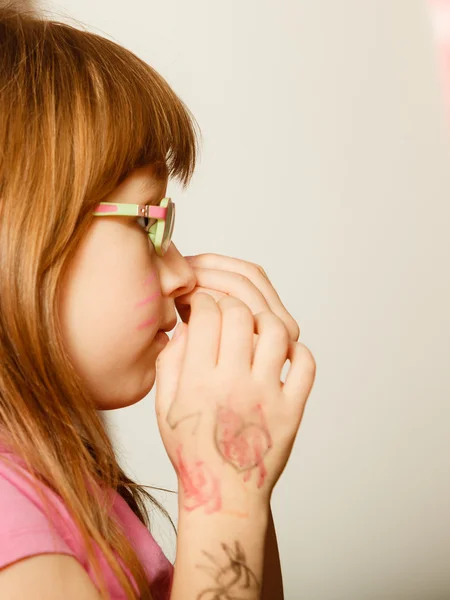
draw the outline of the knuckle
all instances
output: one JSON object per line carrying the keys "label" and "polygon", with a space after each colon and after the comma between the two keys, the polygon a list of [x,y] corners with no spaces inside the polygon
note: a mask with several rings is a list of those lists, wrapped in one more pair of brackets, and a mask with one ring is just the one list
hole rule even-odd
{"label": "knuckle", "polygon": [[196,306],[200,306],[203,310],[205,308],[208,309],[214,309],[216,304],[215,300],[211,295],[204,292],[198,292],[192,296],[191,303]]}
{"label": "knuckle", "polygon": [[200,265],[204,265],[206,266],[210,264],[215,264],[219,255],[215,253],[201,253],[196,255],[195,256],[197,265],[200,266]]}
{"label": "knuckle", "polygon": [[230,295],[226,295],[221,298],[218,303],[224,309],[228,310],[236,308],[239,308],[243,310],[248,309],[247,305],[238,298]]}
{"label": "knuckle", "polygon": [[247,277],[245,274],[241,273],[235,273],[235,277],[237,278],[240,283],[247,284],[250,282],[250,277]]}
{"label": "knuckle", "polygon": [[249,318],[252,318],[252,314],[249,308],[243,303],[239,301],[237,302],[228,302],[226,301],[222,303],[223,309],[228,315],[232,315],[234,319],[238,319],[246,322]]}
{"label": "knuckle", "polygon": [[274,321],[272,327],[271,333],[272,337],[276,339],[278,343],[283,344],[287,346],[289,342],[289,334],[285,326],[281,320],[277,321]]}
{"label": "knuckle", "polygon": [[205,299],[209,299],[210,297],[210,295],[204,292],[198,291],[192,295],[192,301],[194,301],[194,299],[199,300],[205,301]]}
{"label": "knuckle", "polygon": [[261,265],[254,263],[252,263],[252,266],[253,270],[267,278],[266,272],[265,271]]}
{"label": "knuckle", "polygon": [[276,338],[279,343],[287,344],[289,341],[289,333],[283,321],[275,314],[269,310],[260,312],[258,316],[262,321],[267,321],[268,329],[271,336]]}
{"label": "knuckle", "polygon": [[193,314],[200,318],[205,317],[206,314],[209,317],[218,317],[220,314],[220,309],[217,302],[214,298],[208,294],[203,292],[199,292],[192,297],[191,304],[192,311],[191,318]]}

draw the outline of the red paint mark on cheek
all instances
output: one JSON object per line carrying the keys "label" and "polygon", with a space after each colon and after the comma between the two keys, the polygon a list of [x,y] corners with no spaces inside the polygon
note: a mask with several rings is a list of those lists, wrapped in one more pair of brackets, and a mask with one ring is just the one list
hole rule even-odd
{"label": "red paint mark on cheek", "polygon": [[222,456],[235,468],[239,471],[244,471],[244,481],[248,481],[251,476],[251,469],[258,467],[259,475],[257,484],[258,488],[262,486],[267,475],[267,470],[263,461],[265,455],[272,446],[272,440],[264,419],[261,406],[257,405],[249,419],[245,422],[243,418],[230,409],[224,408],[218,408],[218,422],[216,430],[216,444]]}
{"label": "red paint mark on cheek", "polygon": [[188,466],[181,454],[181,444],[177,449],[177,455],[178,461],[177,468],[181,481],[185,497],[185,508],[191,511],[203,505],[207,514],[219,511],[222,505],[220,491],[220,486],[218,478],[214,476],[212,472],[203,461],[197,460],[192,464]]}
{"label": "red paint mark on cheek", "polygon": [[148,320],[147,320],[138,325],[137,330],[140,330],[149,326],[150,325],[155,323],[157,319],[153,318]]}
{"label": "red paint mark on cheek", "polygon": [[[157,298],[161,296],[161,292],[157,291],[152,294],[141,301],[140,301],[134,306],[137,308],[144,306]],[[155,318],[151,318],[142,322],[137,326],[137,330],[141,330],[155,323],[158,320]],[[145,281],[148,282],[153,281],[156,276],[153,272],[150,277]]]}
{"label": "red paint mark on cheek", "polygon": [[161,296],[161,293],[159,292],[155,292],[155,293],[136,304],[136,307],[139,307],[144,305],[152,301],[156,298]]}

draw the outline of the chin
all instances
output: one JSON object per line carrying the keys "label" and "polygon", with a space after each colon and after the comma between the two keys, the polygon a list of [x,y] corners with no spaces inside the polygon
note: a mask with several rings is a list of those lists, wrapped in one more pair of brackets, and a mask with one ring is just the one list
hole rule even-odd
{"label": "chin", "polygon": [[128,395],[124,394],[116,399],[110,397],[106,399],[96,401],[96,409],[106,411],[129,407],[143,400],[153,388],[156,380],[156,372],[154,367],[148,371],[140,389],[133,394]]}
{"label": "chin", "polygon": [[142,398],[138,400],[133,400],[127,401],[123,397],[122,399],[115,402],[110,400],[103,402],[97,402],[96,405],[97,410],[105,411],[109,411],[129,407],[143,399]]}

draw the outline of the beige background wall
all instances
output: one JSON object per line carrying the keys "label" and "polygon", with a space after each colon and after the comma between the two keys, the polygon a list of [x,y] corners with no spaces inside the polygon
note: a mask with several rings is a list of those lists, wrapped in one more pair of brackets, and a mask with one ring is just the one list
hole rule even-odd
{"label": "beige background wall", "polygon": [[[196,115],[204,134],[202,159],[188,192],[168,186],[179,210],[174,241],[184,254],[218,252],[263,264],[285,304],[302,328],[301,340],[312,349],[317,361],[316,381],[293,454],[274,494],[273,507],[284,573],[286,600],[441,600],[450,598],[450,283],[450,151],[425,4],[419,0],[180,0],[115,2],[83,0],[62,0],[49,6],[63,19],[71,16],[132,49],[161,73]],[[126,467],[142,482],[175,489],[175,476],[158,436],[151,394],[137,405],[105,415]],[[153,534],[173,560],[176,540],[165,520],[157,519]],[[176,520],[176,496],[163,493],[158,494]]]}

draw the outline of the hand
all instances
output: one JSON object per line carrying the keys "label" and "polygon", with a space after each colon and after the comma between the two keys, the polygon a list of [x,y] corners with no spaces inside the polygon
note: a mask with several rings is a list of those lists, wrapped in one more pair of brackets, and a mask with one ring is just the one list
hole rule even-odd
{"label": "hand", "polygon": [[195,271],[197,279],[197,285],[193,291],[177,298],[175,304],[183,322],[188,324],[190,313],[190,303],[194,295],[198,293],[208,293],[217,301],[230,294],[246,304],[254,316],[263,311],[270,310],[282,320],[285,325],[291,340],[295,342],[300,338],[300,327],[284,306],[264,270],[259,265],[239,259],[221,255],[209,253],[185,257]]}
{"label": "hand", "polygon": [[[217,303],[210,293],[192,293],[190,324],[180,323],[172,339],[158,357],[156,364],[156,411],[162,439],[179,479],[180,489],[179,501],[185,509],[190,511],[203,508],[205,512],[231,512],[244,516],[256,497],[266,502],[288,459],[315,376],[315,361],[307,347],[290,339],[285,322],[270,309],[261,310],[254,315],[248,306],[237,298],[224,293]],[[280,372],[287,359],[291,364],[285,383],[280,382]],[[257,340],[256,349],[252,343],[254,336]],[[182,336],[177,339],[175,334],[180,332]]]}

